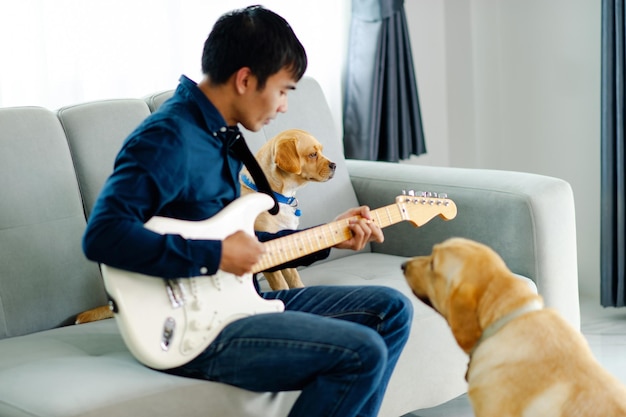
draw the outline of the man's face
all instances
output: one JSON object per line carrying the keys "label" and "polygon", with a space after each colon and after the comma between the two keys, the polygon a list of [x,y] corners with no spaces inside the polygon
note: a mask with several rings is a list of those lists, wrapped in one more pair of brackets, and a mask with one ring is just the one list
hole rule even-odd
{"label": "man's face", "polygon": [[257,80],[255,76],[250,76],[250,84],[247,89],[242,104],[239,109],[239,122],[247,129],[251,131],[258,131],[265,125],[270,123],[279,113],[287,112],[288,100],[287,96],[288,92],[295,89],[296,83],[290,71],[284,68],[268,78],[264,87],[261,91],[257,89]]}

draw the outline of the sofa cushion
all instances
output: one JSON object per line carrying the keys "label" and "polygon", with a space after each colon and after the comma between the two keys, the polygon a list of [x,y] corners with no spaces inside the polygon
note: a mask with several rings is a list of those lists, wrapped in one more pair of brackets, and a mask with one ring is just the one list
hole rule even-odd
{"label": "sofa cushion", "polygon": [[148,369],[135,360],[125,346],[114,320],[109,320],[62,328],[4,340],[0,344],[0,414],[4,417],[65,417],[70,416],[93,417],[130,417],[156,415],[188,416],[207,415],[219,416],[234,415],[244,417],[285,415],[295,398],[296,393],[272,394],[257,394],[223,384],[174,376]]}
{"label": "sofa cushion", "polygon": [[85,212],[88,217],[106,179],[112,171],[115,158],[124,140],[150,113],[148,106],[145,101],[138,99],[118,99],[85,103],[61,108],[57,114],[65,131],[72,154],[85,206]]}
{"label": "sofa cushion", "polygon": [[0,338],[25,334],[58,326],[71,321],[78,312],[106,302],[98,268],[81,256],[80,244],[85,222],[78,186],[64,132],[54,113],[43,108],[24,107],[0,109],[0,219],[0,320]]}

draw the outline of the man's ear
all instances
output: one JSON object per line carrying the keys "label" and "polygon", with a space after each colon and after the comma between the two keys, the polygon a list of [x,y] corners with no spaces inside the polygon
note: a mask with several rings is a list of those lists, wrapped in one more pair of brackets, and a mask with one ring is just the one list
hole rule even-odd
{"label": "man's ear", "polygon": [[253,87],[252,82],[252,77],[254,77],[253,73],[249,67],[241,67],[234,75],[234,79],[236,91],[240,94],[244,94],[248,88]]}
{"label": "man's ear", "polygon": [[295,174],[300,174],[301,172],[300,160],[296,145],[296,138],[287,138],[279,141],[275,144],[274,153],[274,163],[283,171]]}

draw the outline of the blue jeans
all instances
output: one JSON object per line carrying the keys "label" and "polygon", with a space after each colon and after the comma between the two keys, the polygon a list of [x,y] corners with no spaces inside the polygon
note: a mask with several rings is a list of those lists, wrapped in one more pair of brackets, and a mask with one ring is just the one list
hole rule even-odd
{"label": "blue jeans", "polygon": [[402,294],[388,287],[372,286],[314,286],[305,288],[263,293],[263,298],[284,300],[285,313],[261,314],[241,319],[228,325],[205,351],[189,363],[170,372],[180,375],[217,381],[257,392],[302,390],[289,415],[291,417],[357,417],[376,416],[393,369],[408,337],[413,313],[411,302]]}

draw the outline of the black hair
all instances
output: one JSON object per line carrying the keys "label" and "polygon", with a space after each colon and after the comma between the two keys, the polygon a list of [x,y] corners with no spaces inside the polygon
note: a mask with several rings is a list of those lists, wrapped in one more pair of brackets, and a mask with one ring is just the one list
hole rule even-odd
{"label": "black hair", "polygon": [[307,58],[304,48],[285,19],[273,12],[259,5],[255,5],[229,12],[220,17],[215,24],[205,43],[202,58],[202,72],[210,77],[211,83],[216,84],[223,84],[229,79],[231,75],[243,67],[248,67],[258,80],[258,89],[263,89],[268,77],[285,68],[290,71],[296,81],[300,80],[307,67]]}

